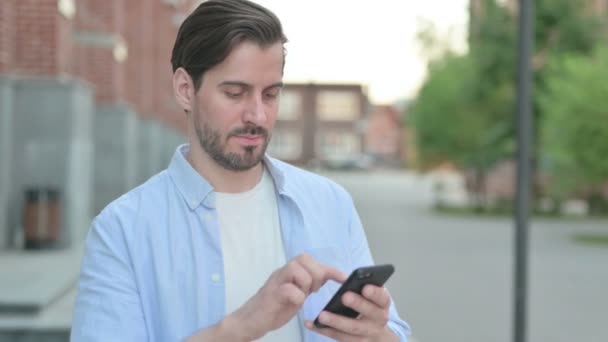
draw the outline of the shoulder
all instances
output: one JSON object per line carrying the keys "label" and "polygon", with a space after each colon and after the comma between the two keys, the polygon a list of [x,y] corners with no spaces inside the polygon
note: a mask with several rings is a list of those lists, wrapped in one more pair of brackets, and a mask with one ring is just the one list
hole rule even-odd
{"label": "shoulder", "polygon": [[171,189],[172,181],[166,170],[164,170],[149,179],[144,183],[129,191],[107,205],[94,220],[94,224],[109,229],[112,227],[119,227],[123,230],[129,230],[137,226],[137,222],[151,213],[150,208],[161,208],[166,207],[166,203],[168,198],[167,193]]}
{"label": "shoulder", "polygon": [[276,161],[272,165],[280,170],[284,178],[283,190],[297,205],[304,215],[310,218],[314,216],[319,221],[344,222],[349,222],[355,210],[354,204],[351,195],[340,185],[331,179],[280,161]]}
{"label": "shoulder", "polygon": [[351,201],[351,196],[341,185],[326,177],[312,172],[272,158],[273,166],[281,171],[285,178],[285,186],[286,190],[294,194],[307,195],[312,195],[316,194],[324,196],[328,196],[333,199],[348,201]]}

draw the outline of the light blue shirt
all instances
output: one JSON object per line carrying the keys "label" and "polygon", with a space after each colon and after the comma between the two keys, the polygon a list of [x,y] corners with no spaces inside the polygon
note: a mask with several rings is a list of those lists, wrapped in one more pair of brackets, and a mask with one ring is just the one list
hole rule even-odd
{"label": "light blue shirt", "polygon": [[[213,187],[191,167],[184,155],[188,153],[188,145],[182,145],[177,150],[168,168],[113,202],[95,218],[86,240],[71,334],[71,341],[177,341],[185,339],[199,330],[216,324],[226,315],[222,250]],[[348,274],[357,267],[373,264],[364,231],[350,196],[343,188],[326,179],[271,158],[267,156],[264,161],[275,183],[280,223],[287,260],[303,253],[308,253],[320,262],[335,267]],[[316,293],[310,294],[298,315],[304,342],[330,341],[330,339],[305,329],[302,321],[315,318],[340,285],[329,281]],[[399,317],[392,304],[389,326],[403,341],[407,341],[409,327]]]}

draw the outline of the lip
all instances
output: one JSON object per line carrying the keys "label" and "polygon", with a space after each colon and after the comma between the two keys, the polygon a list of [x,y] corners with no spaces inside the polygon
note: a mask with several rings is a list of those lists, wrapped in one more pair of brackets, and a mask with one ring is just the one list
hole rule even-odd
{"label": "lip", "polygon": [[240,144],[249,146],[254,145],[259,145],[263,140],[263,136],[259,135],[236,135],[232,137],[235,138]]}

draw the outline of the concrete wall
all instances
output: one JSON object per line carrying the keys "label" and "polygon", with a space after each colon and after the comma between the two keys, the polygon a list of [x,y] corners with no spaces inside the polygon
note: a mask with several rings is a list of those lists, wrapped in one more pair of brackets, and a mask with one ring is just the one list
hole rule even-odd
{"label": "concrete wall", "polygon": [[113,200],[144,182],[167,167],[177,146],[186,142],[187,138],[177,131],[155,120],[140,118],[129,108],[125,106],[101,106],[97,108],[95,122],[95,173],[94,210],[96,214]]}
{"label": "concrete wall", "polygon": [[136,114],[127,106],[119,105],[95,107],[93,93],[87,85],[74,80],[42,79],[25,79],[5,76],[0,78],[0,190],[0,249],[11,247],[20,247],[19,242],[23,240],[22,234],[24,195],[24,190],[33,187],[57,187],[62,193],[62,232],[60,240],[63,245],[82,240],[88,230],[92,217],[113,200],[167,167],[177,146],[187,141],[186,137],[175,130],[156,121],[138,119]]}
{"label": "concrete wall", "polygon": [[137,185],[138,177],[138,144],[139,140],[137,134],[137,115],[126,106],[118,105],[100,106],[96,108],[94,133],[95,139],[94,182],[94,213],[98,213],[109,203]]}
{"label": "concrete wall", "polygon": [[163,169],[167,168],[178,146],[187,142],[187,137],[183,135],[178,131],[172,128],[168,127],[163,127],[161,135],[160,161]]}
{"label": "concrete wall", "polygon": [[62,229],[60,240],[64,246],[73,241],[82,240],[90,224],[91,216],[92,157],[93,147],[92,134],[93,96],[89,87],[77,81],[69,79],[19,79],[14,82],[13,144],[12,149],[13,156],[9,213],[9,231],[13,232],[12,239],[21,231],[24,191],[28,187],[57,187],[62,193]]}
{"label": "concrete wall", "polygon": [[138,168],[138,183],[142,183],[166,167],[162,162],[160,153],[161,145],[161,139],[162,133],[165,128],[157,121],[146,119],[140,119],[138,122],[138,136],[139,140],[138,153],[138,159],[139,163]]}
{"label": "concrete wall", "polygon": [[156,174],[167,168],[177,147],[187,142],[187,137],[171,127],[164,125],[159,121],[147,119],[139,119],[138,124],[138,136],[139,140],[138,153],[138,184],[141,184]]}
{"label": "concrete wall", "polygon": [[0,250],[8,247],[9,232],[8,231],[8,218],[7,220],[8,208],[11,164],[12,148],[12,127],[13,105],[13,83],[11,78],[7,76],[0,76]]}

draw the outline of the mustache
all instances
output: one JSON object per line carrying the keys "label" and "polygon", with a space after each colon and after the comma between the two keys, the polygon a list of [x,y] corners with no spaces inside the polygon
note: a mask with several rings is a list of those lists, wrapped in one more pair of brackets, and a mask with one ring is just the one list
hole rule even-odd
{"label": "mustache", "polygon": [[237,128],[230,132],[229,136],[248,135],[257,135],[265,137],[268,137],[268,131],[264,128],[260,126],[247,126],[245,127]]}

